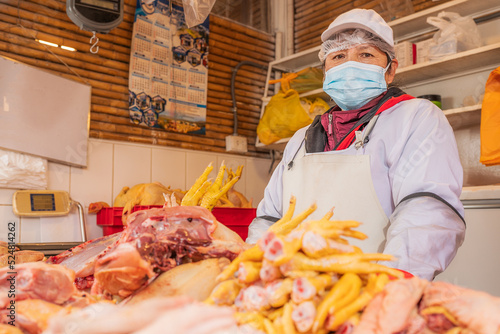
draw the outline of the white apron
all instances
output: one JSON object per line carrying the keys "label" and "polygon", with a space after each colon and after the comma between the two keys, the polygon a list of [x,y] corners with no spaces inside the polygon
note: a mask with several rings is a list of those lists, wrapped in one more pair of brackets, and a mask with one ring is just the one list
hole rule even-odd
{"label": "white apron", "polygon": [[334,208],[332,220],[355,220],[362,223],[356,230],[361,231],[369,237],[364,240],[348,238],[349,243],[357,246],[367,253],[382,252],[385,246],[385,235],[389,221],[377,197],[371,177],[369,155],[342,155],[327,153],[315,153],[305,155],[304,142],[296,155],[290,170],[286,165],[283,177],[283,215],[289,207],[289,200],[293,194],[297,198],[294,216],[302,212],[315,202],[318,208],[306,220],[317,220],[324,216],[333,206]]}

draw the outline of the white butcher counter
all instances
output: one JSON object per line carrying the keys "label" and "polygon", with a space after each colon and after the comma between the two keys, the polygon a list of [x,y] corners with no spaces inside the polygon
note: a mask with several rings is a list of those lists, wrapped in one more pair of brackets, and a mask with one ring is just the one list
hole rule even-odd
{"label": "white butcher counter", "polygon": [[461,197],[465,210],[466,232],[465,241],[459,249],[456,257],[445,271],[436,277],[436,280],[444,281],[477,290],[485,291],[496,296],[500,296],[500,285],[499,281],[500,273],[500,184],[490,186],[464,187]]}

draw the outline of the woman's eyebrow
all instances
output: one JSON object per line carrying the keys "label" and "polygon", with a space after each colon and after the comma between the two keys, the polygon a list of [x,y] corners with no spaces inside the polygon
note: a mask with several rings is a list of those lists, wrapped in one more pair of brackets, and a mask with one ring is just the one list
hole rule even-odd
{"label": "woman's eyebrow", "polygon": [[358,50],[373,50],[374,48],[373,46],[369,45],[359,45],[358,48]]}

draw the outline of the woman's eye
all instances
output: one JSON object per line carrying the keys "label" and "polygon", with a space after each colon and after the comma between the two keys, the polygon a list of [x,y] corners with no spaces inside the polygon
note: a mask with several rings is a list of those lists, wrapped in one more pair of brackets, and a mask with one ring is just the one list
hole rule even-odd
{"label": "woman's eye", "polygon": [[367,58],[374,57],[373,54],[369,53],[365,53],[367,52],[363,53],[360,55],[364,58]]}

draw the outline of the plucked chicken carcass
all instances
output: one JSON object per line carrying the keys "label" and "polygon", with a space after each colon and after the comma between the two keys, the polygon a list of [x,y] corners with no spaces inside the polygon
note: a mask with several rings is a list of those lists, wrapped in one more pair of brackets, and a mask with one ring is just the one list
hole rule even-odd
{"label": "plucked chicken carcass", "polygon": [[76,271],[76,282],[79,289],[86,289],[92,287],[92,292],[96,294],[117,295],[121,297],[126,297],[144,285],[159,274],[183,263],[195,262],[203,259],[225,257],[232,259],[238,255],[246,246],[239,235],[218,222],[214,216],[205,208],[188,206],[176,206],[138,211],[130,215],[126,229],[120,233],[90,241],[53,257],[49,258],[48,262],[60,264]]}
{"label": "plucked chicken carcass", "polygon": [[226,258],[213,258],[191,263],[187,263],[162,273],[151,283],[137,291],[129,298],[123,301],[123,303],[134,304],[156,297],[188,296],[197,301],[202,301],[206,299],[217,283],[216,278],[230,261]]}
{"label": "plucked chicken carcass", "polygon": [[228,307],[215,307],[192,301],[189,297],[180,296],[171,298],[155,298],[146,300],[136,304],[128,305],[115,305],[98,303],[68,315],[54,317],[50,322],[49,328],[43,334],[85,334],[89,333],[96,334],[137,334],[158,333],[181,334],[236,334],[236,323],[233,317],[233,311]]}
{"label": "plucked chicken carcass", "polygon": [[[382,292],[376,295],[368,305],[364,311],[360,322],[353,332],[358,334],[397,333],[404,332],[409,327],[413,314],[426,286],[429,282],[413,276],[413,278],[394,281],[387,284]],[[348,327],[348,324],[343,325]]]}
{"label": "plucked chicken carcass", "polygon": [[[445,282],[433,282],[428,285],[424,291],[423,297],[419,307],[419,312],[426,320],[427,326],[438,333],[448,330],[450,328],[461,327],[464,332],[468,330],[472,333],[480,334],[495,333],[500,333],[500,298],[492,296],[484,292],[468,289]],[[443,325],[449,321],[452,326]]]}
{"label": "plucked chicken carcass", "polygon": [[121,234],[119,233],[91,240],[72,248],[57,255],[50,257],[46,262],[50,264],[59,264],[75,272],[76,277],[75,281],[77,288],[83,290],[91,287],[93,283],[93,276],[95,264],[98,255],[102,253],[107,248],[118,240]]}
{"label": "plucked chicken carcass", "polygon": [[78,298],[77,290],[73,283],[75,276],[73,271],[62,266],[49,264],[42,262],[33,262],[16,265],[15,270],[17,274],[13,275],[9,272],[13,271],[7,267],[0,270],[0,323],[14,325],[5,333],[14,332],[17,328],[24,333],[41,333],[47,326],[47,322],[50,317],[64,310],[66,305],[74,301]]}
{"label": "plucked chicken carcass", "polygon": [[239,253],[245,249],[246,245],[237,234],[218,222],[214,216],[205,208],[194,206],[176,206],[139,211],[129,215],[127,227],[122,233],[119,240],[99,255],[95,263],[94,274],[95,280],[91,290],[93,294],[116,295],[123,298],[127,297],[160,273],[182,264],[199,261],[207,258],[224,257],[234,259]]}
{"label": "plucked chicken carcass", "polygon": [[132,188],[124,187],[116,197],[113,204],[114,207],[124,207],[123,212],[123,216],[126,217],[131,212],[133,207],[137,205],[163,205],[165,201],[164,193],[169,198],[173,193],[178,204],[180,204],[185,193],[178,189],[170,189],[170,187],[166,187],[157,181],[152,183],[144,183],[133,186]]}
{"label": "plucked chicken carcass", "polygon": [[[25,299],[15,303],[16,311],[15,328],[13,325],[10,329],[17,328],[24,333],[35,334],[40,334],[47,328],[49,320],[56,315],[69,313],[72,307],[66,307],[40,299]],[[1,321],[5,323],[9,323],[8,313],[7,310],[1,310],[0,315]],[[0,331],[1,334],[5,333]]]}
{"label": "plucked chicken carcass", "polygon": [[15,270],[18,273],[14,276],[8,273],[12,271],[7,267],[0,269],[0,309],[6,308],[10,302],[9,291],[11,288],[11,282],[15,282],[15,300],[18,301],[26,299],[40,299],[58,304],[62,304],[72,297],[75,293],[76,289],[73,283],[75,278],[74,272],[62,266],[49,264],[42,262],[33,262],[16,265]]}
{"label": "plucked chicken carcass", "polygon": [[[42,252],[29,250],[18,250],[20,251],[16,251],[12,252],[13,257],[14,256],[16,265],[17,264],[32,262],[35,262],[43,260],[45,256]],[[9,262],[13,259],[9,256],[12,255],[9,253],[5,253],[7,254],[0,255],[0,267],[3,267],[8,266]]]}
{"label": "plucked chicken carcass", "polygon": [[500,333],[500,298],[492,296],[484,292],[468,289],[445,282],[430,282],[414,277],[414,278],[394,281],[387,284],[383,291],[375,297],[365,309],[357,326],[352,326],[344,333],[363,334],[391,334],[395,333],[416,334],[440,334],[444,333],[471,334],[495,334]]}

